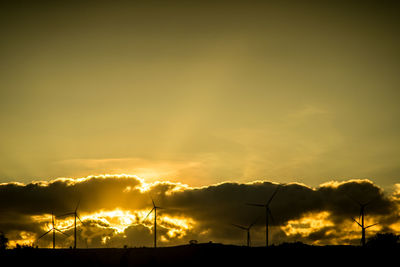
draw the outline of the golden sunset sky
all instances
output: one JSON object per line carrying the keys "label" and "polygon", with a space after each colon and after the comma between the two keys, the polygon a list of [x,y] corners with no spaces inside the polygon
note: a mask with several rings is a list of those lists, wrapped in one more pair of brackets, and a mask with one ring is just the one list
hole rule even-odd
{"label": "golden sunset sky", "polygon": [[[244,185],[257,180],[278,183],[300,183],[311,189],[331,181],[345,182],[351,179],[368,179],[373,185],[390,193],[397,192],[395,184],[400,182],[400,74],[400,27],[399,5],[392,1],[198,1],[17,1],[2,1],[0,5],[0,183],[5,187],[28,185],[33,181],[53,183],[56,178],[78,178],[103,175],[126,175],[150,183],[161,181],[184,184],[192,188],[201,188],[229,181]],[[37,227],[26,232],[38,233]],[[76,206],[74,199],[67,208]],[[34,211],[38,217],[45,211]]]}

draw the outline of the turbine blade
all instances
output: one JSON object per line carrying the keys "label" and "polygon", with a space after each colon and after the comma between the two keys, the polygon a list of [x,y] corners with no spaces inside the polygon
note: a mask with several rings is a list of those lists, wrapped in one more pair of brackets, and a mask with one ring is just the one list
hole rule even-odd
{"label": "turbine blade", "polygon": [[373,202],[377,200],[377,199],[381,197],[381,196],[379,193],[378,195],[374,197],[367,202],[366,202],[362,205],[365,207],[369,205]]}
{"label": "turbine blade", "polygon": [[265,206],[264,204],[247,203],[245,204],[249,206],[266,207]]}
{"label": "turbine blade", "polygon": [[362,204],[351,196],[346,192],[345,191],[346,196],[359,205],[362,206]]}
{"label": "turbine blade", "polygon": [[352,217],[352,220],[357,223],[361,228],[363,226],[356,220]]}
{"label": "turbine blade", "polygon": [[247,230],[248,229],[240,225],[232,224],[234,226],[243,230]]}
{"label": "turbine blade", "polygon": [[142,222],[144,222],[147,218],[152,212],[155,208],[153,207],[151,210],[143,220]]}
{"label": "turbine blade", "polygon": [[370,225],[366,227],[365,228],[365,229],[378,225],[380,223],[376,223],[371,225]]}
{"label": "turbine blade", "polygon": [[275,224],[275,222],[274,218],[270,209],[268,207],[268,213],[273,223]]}
{"label": "turbine blade", "polygon": [[262,217],[260,216],[250,224],[248,228],[250,229],[250,228],[254,226],[254,224]]}
{"label": "turbine blade", "polygon": [[77,212],[80,202],[80,198],[75,209],[75,214]]}
{"label": "turbine blade", "polygon": [[266,205],[269,205],[271,202],[273,198],[274,198],[278,191],[280,187],[280,185],[278,185],[270,198]]}
{"label": "turbine blade", "polygon": [[54,229],[50,229],[50,230],[43,234],[38,238],[37,237],[37,241],[46,235]]}
{"label": "turbine blade", "polygon": [[62,234],[63,234],[69,237],[69,235],[56,228],[53,229],[61,233]]}
{"label": "turbine blade", "polygon": [[81,219],[77,213],[76,215],[77,217],[82,224],[82,225],[87,226],[85,224]]}
{"label": "turbine blade", "polygon": [[154,198],[151,198],[152,200],[153,207],[156,207],[155,203],[153,199]]}

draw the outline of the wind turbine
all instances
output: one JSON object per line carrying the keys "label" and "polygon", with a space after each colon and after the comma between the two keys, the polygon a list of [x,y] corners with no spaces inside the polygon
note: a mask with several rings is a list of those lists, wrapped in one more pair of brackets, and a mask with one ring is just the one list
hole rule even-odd
{"label": "wind turbine", "polygon": [[76,249],[77,237],[77,230],[76,232],[77,226],[77,218],[78,218],[80,222],[84,225],[85,225],[80,218],[77,212],[80,201],[78,201],[78,203],[74,212],[67,213],[59,216],[60,217],[64,216],[68,216],[73,215],[74,217],[74,247],[72,248]]}
{"label": "wind turbine", "polygon": [[54,216],[53,211],[52,214],[52,228],[48,231],[42,235],[37,239],[37,241],[52,231],[53,231],[53,249],[55,249],[55,231],[57,231],[67,236],[70,236],[60,230],[56,228],[55,229]]}
{"label": "wind turbine", "polygon": [[268,247],[269,231],[269,215],[273,221],[273,217],[269,206],[279,189],[281,185],[278,185],[270,198],[266,203],[267,204],[262,204],[246,203],[247,205],[252,206],[261,207],[265,208],[266,220],[266,247]]}
{"label": "wind turbine", "polygon": [[163,208],[156,206],[153,199],[152,200],[153,208],[151,210],[144,219],[143,221],[145,221],[147,218],[153,211],[154,209],[154,248],[158,247],[157,246],[157,233],[156,229],[157,225],[157,209],[163,209]]}
{"label": "wind turbine", "polygon": [[232,225],[240,229],[247,231],[247,246],[250,247],[251,243],[250,231],[251,229],[258,220],[259,218],[256,219],[256,220],[247,227],[241,226],[242,225],[232,224]]}
{"label": "wind turbine", "polygon": [[354,199],[349,196],[350,200],[351,199],[360,206],[360,213],[358,221],[352,217],[352,220],[358,224],[361,228],[362,235],[361,240],[362,247],[363,246],[365,246],[366,240],[365,236],[366,230],[367,229],[374,226],[378,224],[378,223],[373,224],[371,225],[365,226],[364,221],[365,213],[365,209],[372,201],[372,200],[368,202],[364,203],[362,203]]}

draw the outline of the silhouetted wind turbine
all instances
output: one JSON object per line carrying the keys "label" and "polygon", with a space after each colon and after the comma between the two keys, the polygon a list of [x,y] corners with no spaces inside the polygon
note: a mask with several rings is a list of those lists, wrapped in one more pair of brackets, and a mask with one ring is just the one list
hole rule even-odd
{"label": "silhouetted wind turbine", "polygon": [[42,235],[37,239],[37,241],[52,231],[53,231],[53,249],[55,249],[55,231],[57,231],[67,236],[70,236],[60,230],[56,228],[55,229],[54,216],[52,211],[52,228],[48,231]]}
{"label": "silhouetted wind turbine", "polygon": [[157,222],[157,209],[163,209],[163,208],[156,206],[153,199],[152,200],[153,208],[151,210],[144,219],[143,221],[145,221],[147,218],[153,211],[154,209],[154,248],[158,247],[157,246],[157,236],[156,232]]}
{"label": "silhouetted wind turbine", "polygon": [[360,206],[360,213],[358,221],[352,217],[352,220],[358,224],[361,228],[362,233],[361,242],[362,246],[365,246],[366,240],[365,236],[366,230],[367,229],[374,226],[378,224],[378,223],[366,226],[365,227],[364,221],[365,213],[365,209],[372,201],[372,200],[368,202],[364,203],[362,203],[354,199],[349,196],[350,200],[351,199]]}
{"label": "silhouetted wind turbine", "polygon": [[270,209],[269,206],[279,189],[281,185],[278,185],[270,198],[267,202],[266,204],[262,204],[246,203],[247,205],[252,206],[261,207],[265,208],[266,218],[266,247],[268,247],[268,243],[269,235],[268,237],[269,221],[269,215],[273,221],[273,217]]}
{"label": "silhouetted wind turbine", "polygon": [[250,231],[251,229],[257,221],[259,219],[257,218],[256,220],[247,227],[241,226],[242,225],[232,224],[232,225],[243,230],[247,231],[247,246],[250,247],[251,243]]}
{"label": "silhouetted wind turbine", "polygon": [[77,237],[77,230],[76,232],[77,224],[77,218],[78,218],[80,222],[84,225],[85,225],[80,218],[77,212],[80,201],[78,201],[78,203],[74,212],[67,213],[59,216],[59,217],[73,215],[74,217],[74,247],[72,248],[76,249]]}

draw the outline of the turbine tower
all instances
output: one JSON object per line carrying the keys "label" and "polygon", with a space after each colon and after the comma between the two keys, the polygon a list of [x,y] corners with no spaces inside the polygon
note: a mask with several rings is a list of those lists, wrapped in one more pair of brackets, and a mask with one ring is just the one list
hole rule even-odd
{"label": "turbine tower", "polygon": [[261,207],[265,208],[266,220],[266,226],[265,224],[266,230],[266,247],[268,247],[269,235],[269,218],[270,216],[273,221],[273,218],[272,213],[269,206],[279,189],[281,185],[278,185],[270,198],[266,203],[267,204],[261,204],[247,203],[247,205],[252,206]]}
{"label": "turbine tower", "polygon": [[52,231],[53,231],[53,249],[55,249],[55,231],[57,231],[67,236],[70,236],[60,230],[56,228],[55,227],[54,219],[54,215],[52,211],[52,228],[48,231],[39,237],[36,242],[43,237]]}
{"label": "turbine tower", "polygon": [[64,216],[68,216],[73,215],[74,217],[74,247],[72,248],[76,249],[77,237],[77,230],[76,232],[77,226],[77,217],[82,224],[83,225],[85,225],[80,218],[77,212],[80,201],[78,201],[78,203],[74,212],[67,213],[59,216],[60,217]]}
{"label": "turbine tower", "polygon": [[232,225],[240,229],[247,231],[247,246],[250,247],[251,245],[251,240],[250,231],[251,229],[258,220],[258,217],[256,220],[247,227],[241,226],[242,225],[232,224]]}
{"label": "turbine tower", "polygon": [[143,221],[145,221],[147,218],[153,211],[154,209],[154,248],[158,247],[157,246],[157,230],[156,232],[157,224],[157,209],[163,209],[163,208],[156,206],[153,199],[152,200],[153,208],[151,210],[144,219]]}
{"label": "turbine tower", "polygon": [[373,201],[365,202],[367,203],[362,203],[350,197],[352,200],[360,206],[360,213],[358,221],[352,217],[352,220],[358,224],[361,228],[361,244],[364,248],[366,241],[366,236],[365,238],[366,230],[367,229],[374,226],[378,224],[378,223],[373,224],[371,225],[365,226],[364,222],[365,214],[365,208]]}

